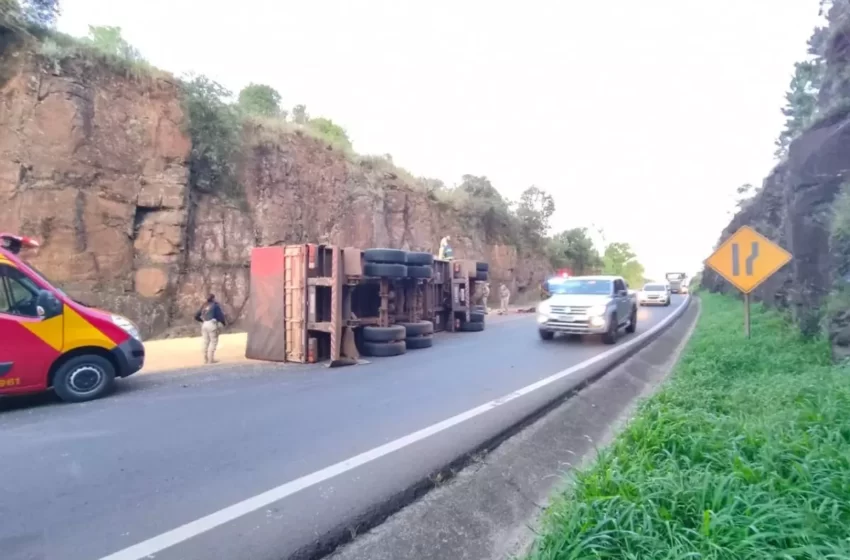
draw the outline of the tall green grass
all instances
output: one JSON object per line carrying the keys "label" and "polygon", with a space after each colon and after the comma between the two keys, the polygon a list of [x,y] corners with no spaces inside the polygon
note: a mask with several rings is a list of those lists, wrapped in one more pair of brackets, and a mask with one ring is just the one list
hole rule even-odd
{"label": "tall green grass", "polygon": [[830,364],[828,349],[824,341],[804,341],[780,316],[756,306],[752,313],[752,339],[743,338],[741,302],[730,298],[709,294],[702,296],[702,318],[671,380],[641,407],[634,420],[592,467],[576,475],[575,484],[555,500],[545,515],[541,535],[531,556],[533,560],[600,559],[850,559],[850,369]]}

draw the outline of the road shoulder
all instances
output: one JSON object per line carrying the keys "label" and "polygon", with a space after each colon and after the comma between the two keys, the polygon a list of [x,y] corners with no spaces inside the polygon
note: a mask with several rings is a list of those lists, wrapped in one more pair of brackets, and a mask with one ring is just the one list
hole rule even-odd
{"label": "road shoulder", "polygon": [[699,303],[696,299],[672,328],[667,330],[648,346],[578,393],[459,473],[446,484],[431,491],[420,500],[390,517],[385,523],[362,535],[332,555],[335,560],[377,560],[413,557],[425,560],[451,558],[503,558],[524,553],[535,536],[534,527],[548,500],[562,483],[565,473],[595,458],[598,449],[606,445],[630,418],[638,402],[653,392],[668,375],[693,330],[699,313]]}

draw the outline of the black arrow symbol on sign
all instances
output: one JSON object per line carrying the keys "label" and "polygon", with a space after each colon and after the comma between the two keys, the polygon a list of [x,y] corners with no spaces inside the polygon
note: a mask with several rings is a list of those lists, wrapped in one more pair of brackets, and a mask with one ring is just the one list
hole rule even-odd
{"label": "black arrow symbol on sign", "polygon": [[[754,263],[759,255],[759,242],[754,240],[751,244],[751,252],[745,261],[745,270],[747,276],[751,276],[754,274],[753,269]],[[739,245],[736,243],[732,243],[732,276],[740,276],[740,256]]]}

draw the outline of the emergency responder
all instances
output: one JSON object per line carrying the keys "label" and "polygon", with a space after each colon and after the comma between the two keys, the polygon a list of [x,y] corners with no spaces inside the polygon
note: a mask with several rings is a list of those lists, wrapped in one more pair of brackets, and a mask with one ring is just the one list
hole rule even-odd
{"label": "emergency responder", "polygon": [[205,303],[195,316],[195,320],[201,323],[203,358],[205,364],[215,363],[214,357],[217,348],[219,333],[222,328],[226,325],[225,317],[213,294],[209,294]]}
{"label": "emergency responder", "polygon": [[500,287],[500,309],[499,314],[506,314],[508,311],[508,306],[510,295],[510,291],[504,283]]}
{"label": "emergency responder", "polygon": [[451,237],[448,235],[441,239],[439,249],[438,258],[443,259],[450,259],[453,257],[453,253],[452,249],[450,245]]}
{"label": "emergency responder", "polygon": [[489,308],[488,304],[490,293],[490,289],[489,282],[486,282],[483,284],[481,296],[482,304],[484,306],[484,310],[485,314],[489,313]]}

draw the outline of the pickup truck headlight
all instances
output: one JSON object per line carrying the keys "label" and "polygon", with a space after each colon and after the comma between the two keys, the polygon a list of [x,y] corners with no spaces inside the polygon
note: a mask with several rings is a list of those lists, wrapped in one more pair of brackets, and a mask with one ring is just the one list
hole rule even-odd
{"label": "pickup truck headlight", "polygon": [[589,308],[588,313],[591,316],[601,316],[605,314],[608,306],[602,305],[597,305]]}
{"label": "pickup truck headlight", "polygon": [[123,330],[129,335],[137,340],[141,342],[142,340],[137,326],[128,319],[122,316],[118,315],[112,315],[111,319],[114,324]]}
{"label": "pickup truck headlight", "polygon": [[542,301],[538,306],[537,311],[539,314],[543,314],[548,315],[551,311],[551,304],[547,301]]}

